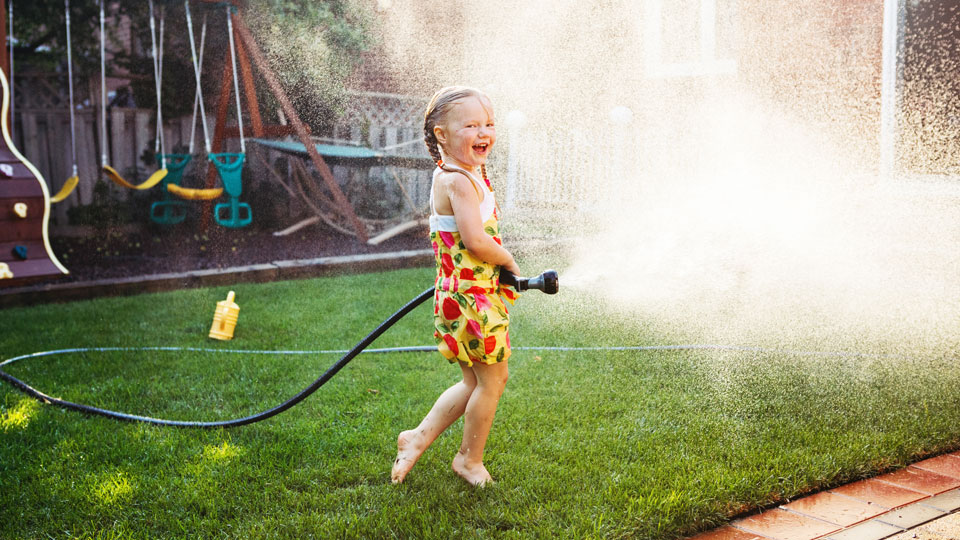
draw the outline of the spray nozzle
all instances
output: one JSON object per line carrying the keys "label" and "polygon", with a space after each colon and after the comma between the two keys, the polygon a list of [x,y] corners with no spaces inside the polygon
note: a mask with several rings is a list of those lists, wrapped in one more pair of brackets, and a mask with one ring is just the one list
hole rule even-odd
{"label": "spray nozzle", "polygon": [[500,282],[506,285],[511,286],[520,292],[530,289],[537,289],[542,291],[547,294],[556,294],[559,289],[559,282],[558,273],[554,270],[547,270],[538,276],[531,278],[519,277],[507,270],[501,267],[499,276]]}

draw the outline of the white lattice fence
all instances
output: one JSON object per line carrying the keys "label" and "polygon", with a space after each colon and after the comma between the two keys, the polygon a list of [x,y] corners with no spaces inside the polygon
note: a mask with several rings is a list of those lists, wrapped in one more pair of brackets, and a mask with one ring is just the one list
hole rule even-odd
{"label": "white lattice fence", "polygon": [[[423,112],[428,102],[423,98],[374,92],[352,92],[348,110],[333,129],[334,138],[369,147],[389,155],[430,157],[422,141]],[[395,173],[418,210],[425,210],[428,206],[431,177],[428,170],[395,167],[371,167],[367,180],[373,182],[381,181],[392,182]],[[334,167],[335,176],[350,174],[346,167]]]}

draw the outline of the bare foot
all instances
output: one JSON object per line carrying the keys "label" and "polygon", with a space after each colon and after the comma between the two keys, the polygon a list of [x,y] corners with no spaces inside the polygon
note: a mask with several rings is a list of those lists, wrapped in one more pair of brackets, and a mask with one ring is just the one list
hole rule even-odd
{"label": "bare foot", "polygon": [[482,463],[472,465],[467,463],[466,457],[462,454],[458,453],[452,462],[451,469],[472,485],[476,487],[483,487],[494,482],[492,478]]}
{"label": "bare foot", "polygon": [[422,444],[417,439],[417,434],[415,430],[408,430],[400,433],[398,437],[398,453],[392,469],[391,479],[394,484],[402,483],[406,476],[415,464],[424,451]]}

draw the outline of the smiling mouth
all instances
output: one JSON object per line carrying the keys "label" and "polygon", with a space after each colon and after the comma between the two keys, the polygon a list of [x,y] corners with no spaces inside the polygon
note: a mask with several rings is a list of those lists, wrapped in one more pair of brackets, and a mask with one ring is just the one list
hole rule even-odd
{"label": "smiling mouth", "polygon": [[479,154],[483,154],[487,152],[489,148],[489,144],[487,143],[481,143],[479,144],[473,145],[472,147],[474,151],[475,152]]}

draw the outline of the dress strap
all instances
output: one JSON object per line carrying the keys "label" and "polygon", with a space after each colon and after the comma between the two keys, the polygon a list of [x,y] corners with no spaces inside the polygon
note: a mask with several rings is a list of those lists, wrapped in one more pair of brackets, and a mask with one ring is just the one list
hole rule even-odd
{"label": "dress strap", "polygon": [[443,169],[448,171],[451,169],[457,172],[460,172],[466,175],[475,185],[479,187],[478,191],[483,193],[484,198],[481,203],[487,198],[489,190],[484,183],[477,179],[477,177],[472,173],[456,165],[445,163],[443,165]]}
{"label": "dress strap", "polygon": [[[430,191],[429,204],[430,202],[431,215],[434,216],[438,215],[435,208],[434,186],[434,182],[431,182]],[[439,168],[433,172],[433,180],[435,180],[437,172]]]}

